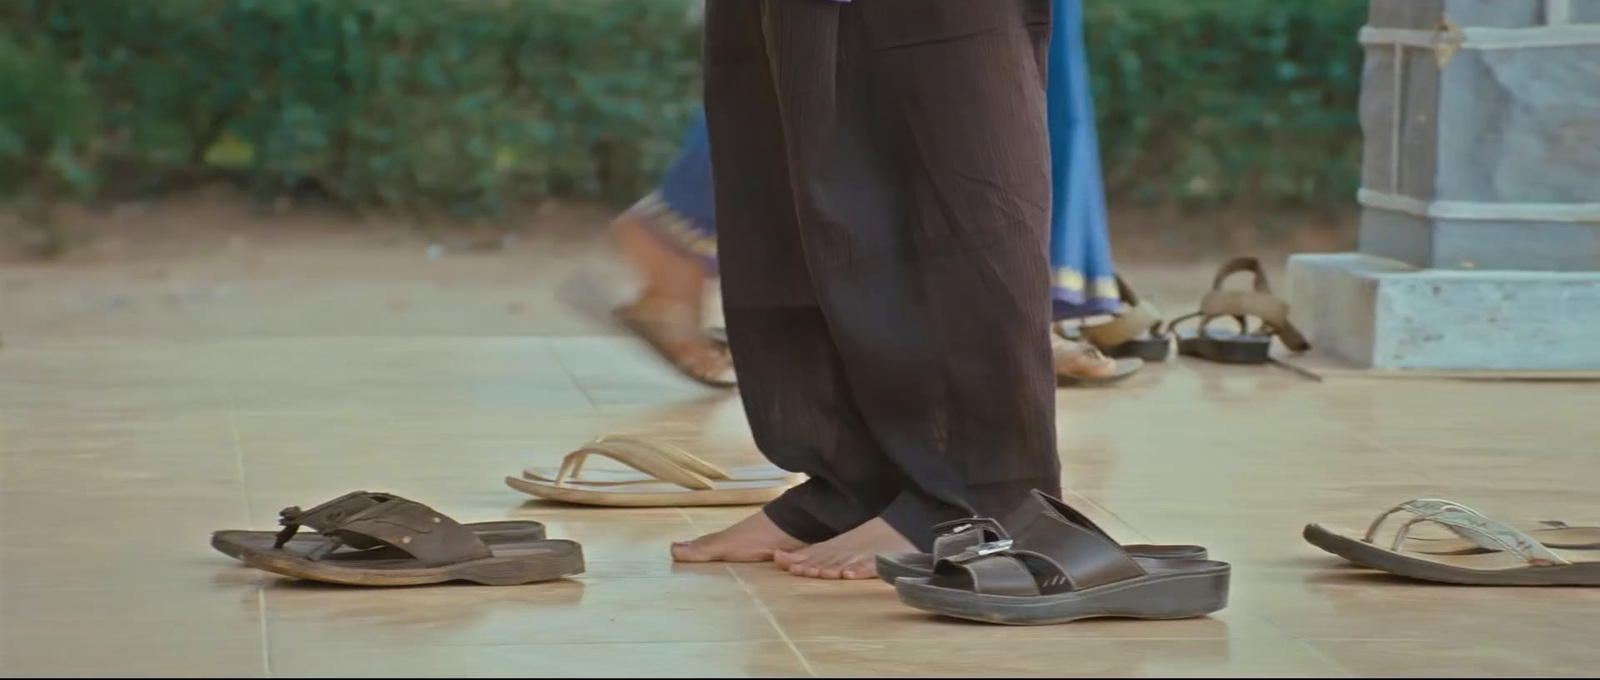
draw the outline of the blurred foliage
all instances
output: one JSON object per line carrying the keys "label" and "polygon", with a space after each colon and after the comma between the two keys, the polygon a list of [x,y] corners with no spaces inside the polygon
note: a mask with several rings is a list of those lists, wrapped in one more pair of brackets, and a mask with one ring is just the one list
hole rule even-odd
{"label": "blurred foliage", "polygon": [[[269,196],[313,187],[350,206],[396,208],[470,217],[499,215],[510,205],[554,196],[627,201],[646,191],[669,161],[698,100],[699,23],[688,0],[0,0],[0,194],[16,196],[41,182],[86,194],[133,181],[145,192],[198,176],[226,174]],[[1356,115],[1360,52],[1354,38],[1365,12],[1362,0],[1086,0],[1091,63],[1109,188],[1115,196],[1143,201],[1344,203],[1354,189],[1360,141]]]}
{"label": "blurred foliage", "polygon": [[1366,17],[1366,0],[1085,0],[1089,57],[1108,191],[1115,196],[1147,202],[1283,204],[1337,206],[1349,203],[1358,187],[1361,140],[1358,113],[1362,51],[1355,38]]}

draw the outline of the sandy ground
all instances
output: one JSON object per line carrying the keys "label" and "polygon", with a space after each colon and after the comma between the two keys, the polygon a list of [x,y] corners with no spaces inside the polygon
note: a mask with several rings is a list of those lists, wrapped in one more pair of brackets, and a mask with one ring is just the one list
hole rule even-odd
{"label": "sandy ground", "polygon": [[[144,206],[132,205],[69,219],[88,240],[63,259],[46,263],[0,258],[0,333],[8,343],[91,337],[198,339],[264,336],[564,336],[609,333],[556,300],[555,286],[587,258],[603,252],[603,227],[613,212],[592,206],[546,206],[515,227],[422,229],[392,221],[297,211],[276,214],[229,196],[201,195]],[[1203,220],[1147,212],[1119,211],[1112,222],[1120,268],[1139,290],[1173,316],[1192,309],[1217,263],[1236,253],[1261,256],[1278,281],[1288,252],[1347,250],[1354,239],[1349,224],[1328,221],[1211,216]],[[1265,230],[1280,235],[1265,243],[1255,236]]]}

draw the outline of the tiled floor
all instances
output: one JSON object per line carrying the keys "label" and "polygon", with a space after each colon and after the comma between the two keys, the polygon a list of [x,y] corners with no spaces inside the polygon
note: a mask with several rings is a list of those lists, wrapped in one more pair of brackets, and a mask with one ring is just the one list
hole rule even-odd
{"label": "tiled floor", "polygon": [[[945,622],[903,608],[882,583],[807,582],[762,565],[672,565],[665,544],[734,522],[747,509],[621,510],[557,508],[528,502],[499,481],[527,464],[549,464],[592,434],[627,431],[667,437],[729,464],[754,457],[737,399],[691,388],[616,339],[279,339],[180,342],[68,340],[6,346],[0,363],[0,675],[273,675],[1064,676],[1593,675],[1600,666],[1600,590],[1482,589],[1415,584],[1352,570],[1301,542],[1298,529],[1310,519],[1358,527],[1379,509],[1416,496],[1445,496],[1511,519],[1555,518],[1599,523],[1600,386],[1579,384],[1353,381],[1318,383],[1275,368],[1224,368],[1185,362],[1153,367],[1118,389],[1060,392],[1060,447],[1072,500],[1126,541],[1197,542],[1235,565],[1232,606],[1213,619],[1165,622],[1107,621],[1022,629]],[[212,528],[271,527],[279,507],[314,503],[355,488],[401,492],[464,520],[532,517],[585,544],[590,570],[578,580],[521,587],[338,588],[291,582],[241,569],[206,545]]]}

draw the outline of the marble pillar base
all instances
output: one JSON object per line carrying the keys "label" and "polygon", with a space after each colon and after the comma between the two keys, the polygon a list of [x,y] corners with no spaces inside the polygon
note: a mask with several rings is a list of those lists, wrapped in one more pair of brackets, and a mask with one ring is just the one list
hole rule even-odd
{"label": "marble pillar base", "polygon": [[1294,321],[1307,335],[1317,351],[1355,367],[1391,371],[1600,371],[1600,272],[1472,271],[1421,269],[1402,262],[1356,253],[1293,255],[1289,261],[1287,286]]}

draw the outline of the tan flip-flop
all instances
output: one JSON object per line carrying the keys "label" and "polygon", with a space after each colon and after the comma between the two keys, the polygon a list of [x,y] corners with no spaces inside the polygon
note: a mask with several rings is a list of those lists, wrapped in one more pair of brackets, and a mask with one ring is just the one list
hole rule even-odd
{"label": "tan flip-flop", "polygon": [[[236,559],[242,559],[245,553],[285,549],[303,553],[308,552],[324,541],[326,536],[318,535],[346,518],[388,501],[401,498],[393,494],[381,492],[354,491],[306,510],[296,506],[280,510],[281,531],[237,530],[223,530],[212,533],[211,545],[214,549]],[[495,521],[473,523],[462,525],[485,543],[493,544],[542,539],[546,537],[545,525],[536,521]],[[339,554],[355,556],[358,552],[363,558],[393,558],[399,552],[379,542],[353,536],[344,542]],[[301,532],[302,528],[309,529],[316,533]]]}
{"label": "tan flip-flop", "polygon": [[[1566,585],[1577,586],[1600,586],[1600,550],[1556,548],[1542,543],[1540,539],[1507,524],[1489,518],[1458,503],[1439,499],[1419,499],[1403,503],[1379,515],[1365,532],[1352,532],[1316,524],[1307,525],[1302,535],[1309,543],[1361,566],[1415,579],[1465,585],[1536,586]],[[1425,522],[1438,525],[1482,550],[1474,552],[1437,553],[1408,550],[1410,532],[1415,525]],[[1390,518],[1403,512],[1413,516],[1399,526],[1386,547],[1377,543],[1377,533]]]}
{"label": "tan flip-flop", "polygon": [[[681,467],[687,468],[716,482],[785,480],[793,478],[797,475],[769,463],[722,468],[704,460],[681,448],[665,442],[628,435],[605,435],[592,440],[590,445],[621,441],[655,449],[659,455],[666,457]],[[618,486],[661,482],[659,478],[634,470],[585,469],[581,460],[567,478],[571,482],[593,487]],[[530,467],[523,470],[522,478],[538,482],[555,483],[560,475],[560,468]]]}
{"label": "tan flip-flop", "polygon": [[[1102,354],[1100,350],[1089,343],[1071,340],[1053,332],[1051,336],[1055,371],[1058,385],[1073,387],[1094,387],[1114,384],[1130,377],[1144,366],[1144,361],[1138,358],[1112,359]],[[1083,355],[1091,359],[1101,359],[1113,362],[1113,371],[1106,375],[1090,375],[1072,370],[1072,363]]]}
{"label": "tan flip-flop", "polygon": [[[505,481],[510,488],[544,499],[575,504],[614,507],[675,507],[765,504],[779,497],[795,480],[788,478],[756,480],[714,480],[694,468],[693,463],[658,445],[645,445],[634,439],[603,438],[592,442],[567,455],[553,479],[546,481],[508,476]],[[612,459],[643,473],[653,481],[623,484],[590,484],[574,479],[589,455],[597,455]]]}
{"label": "tan flip-flop", "polygon": [[[465,526],[427,506],[395,497],[326,526],[321,543],[303,553],[287,547],[241,554],[246,565],[289,577],[348,585],[375,586],[411,586],[462,580],[488,585],[513,585],[558,579],[582,573],[585,567],[580,544],[567,540],[529,539],[488,543]],[[383,545],[393,555],[375,558],[362,552],[338,552],[345,545]]]}

